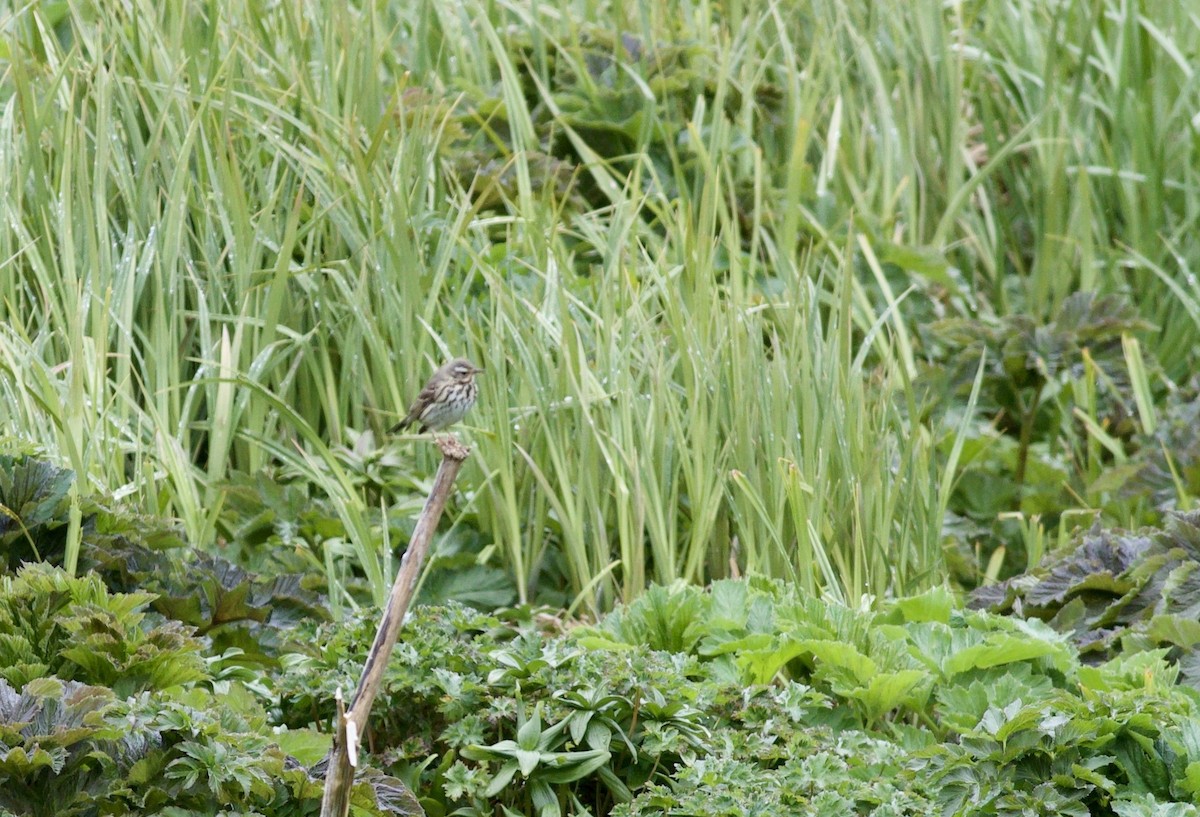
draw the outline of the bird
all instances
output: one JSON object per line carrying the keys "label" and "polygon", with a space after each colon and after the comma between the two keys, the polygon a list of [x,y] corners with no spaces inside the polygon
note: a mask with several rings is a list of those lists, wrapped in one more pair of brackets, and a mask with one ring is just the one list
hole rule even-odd
{"label": "bird", "polygon": [[478,391],[475,375],[484,371],[465,358],[457,358],[445,364],[432,375],[413,402],[404,418],[387,432],[395,433],[415,424],[421,433],[442,430],[460,421],[476,402]]}

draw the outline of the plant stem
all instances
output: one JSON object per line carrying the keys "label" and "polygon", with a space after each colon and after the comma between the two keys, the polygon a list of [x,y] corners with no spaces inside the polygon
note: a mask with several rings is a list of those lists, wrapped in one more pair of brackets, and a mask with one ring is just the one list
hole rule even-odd
{"label": "plant stem", "polygon": [[[418,520],[394,583],[350,709],[343,714],[340,705],[335,739],[327,774],[321,817],[343,817],[348,813],[354,768],[357,764],[357,741],[365,732],[369,711],[379,688],[392,651],[414,593],[421,570],[457,474],[469,453],[452,435],[437,440],[443,456],[430,494]],[[348,726],[353,723],[355,736],[350,738]]]}

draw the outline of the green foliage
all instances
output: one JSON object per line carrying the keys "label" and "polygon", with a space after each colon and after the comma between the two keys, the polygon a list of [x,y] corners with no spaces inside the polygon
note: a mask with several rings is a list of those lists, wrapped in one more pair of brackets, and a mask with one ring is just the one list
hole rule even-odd
{"label": "green foliage", "polygon": [[[1196,795],[1194,537],[1184,529],[1093,549],[1097,560],[1005,586],[1001,604],[1036,612],[1045,624],[958,610],[943,590],[942,538],[950,530],[965,584],[1032,566],[1080,512],[1132,527],[1196,497],[1193,389],[1160,413],[1154,400],[1196,370],[1200,316],[1190,259],[1200,257],[1200,142],[1192,138],[1200,94],[1189,59],[1200,46],[1190,4],[789,0],[678,7],[666,4],[345,3],[341,4],[31,1],[6,17],[0,102],[0,427],[71,471],[23,456],[0,459],[0,554],[6,574],[32,558],[99,570],[111,589],[38,571],[5,578],[0,668],[25,706],[89,721],[69,677],[112,686],[110,708],[128,707],[162,742],[130,767],[99,731],[48,758],[63,764],[62,813],[84,808],[96,767],[124,788],[95,811],[216,810],[241,797],[304,813],[310,779],[261,741],[273,723],[328,724],[333,688],[352,686],[373,626],[353,611],[382,600],[435,458],[428,445],[378,436],[437,360],[463,352],[487,366],[476,428],[424,597],[621,612],[564,638],[455,609],[399,650],[375,733],[380,763],[420,788],[431,813],[674,811],[902,812],[1184,814]],[[20,785],[48,785],[47,758],[6,732]],[[287,653],[289,630],[312,638],[322,593],[343,625]],[[144,521],[87,503],[95,486],[136,504]],[[737,575],[784,577],[796,586],[718,580]],[[900,761],[896,746],[922,754],[920,770]],[[921,376],[950,359],[946,378]]]}
{"label": "green foliage", "polygon": [[991,532],[1012,552],[1003,572],[1009,576],[1039,558],[1003,519],[1019,514],[1056,525],[1061,513],[1077,507],[1084,496],[1090,506],[1125,521],[1140,508],[1121,484],[1135,473],[1124,461],[1136,448],[1127,344],[1151,328],[1124,297],[1083,292],[1066,297],[1051,320],[1024,314],[989,317],[962,316],[933,323],[926,332],[936,365],[927,367],[928,378],[965,394],[982,359],[985,371],[978,411],[989,420],[986,428],[981,424],[965,443],[964,470],[950,508]]}
{"label": "green foliage", "polygon": [[235,686],[218,698],[215,694],[197,689],[176,698],[157,698],[146,695],[131,699],[113,713],[112,721],[124,725],[144,742],[144,748],[128,771],[125,785],[109,795],[113,803],[125,803],[132,809],[155,810],[166,806],[201,809],[219,803],[241,803],[262,810],[273,806],[281,813],[295,813],[306,800],[309,809],[320,796],[322,782],[288,759],[265,728],[265,715],[249,695]]}
{"label": "green foliage", "polygon": [[143,612],[153,598],[152,594],[110,594],[95,574],[75,579],[45,565],[29,565],[13,577],[0,577],[0,676],[17,688],[35,679],[51,676],[114,689],[121,697],[149,689],[167,689],[207,678],[201,656],[202,644],[177,622],[152,623]]}
{"label": "green foliage", "polygon": [[216,555],[190,550],[161,551],[128,539],[126,534],[98,533],[85,537],[84,562],[113,587],[137,587],[155,593],[150,604],[156,612],[188,626],[209,639],[213,652],[220,653],[236,647],[250,663],[274,663],[285,639],[298,622],[307,618],[328,619],[328,613],[319,594],[311,588],[316,583],[298,574],[264,575],[247,571]]}
{"label": "green foliage", "polygon": [[1018,612],[1027,617],[1041,619],[1072,638],[1082,653],[1095,659],[1131,659],[1138,651],[1159,648],[1167,650],[1185,682],[1200,689],[1200,627],[1196,624],[1200,601],[1200,513],[1173,514],[1164,530],[1146,529],[1137,532],[1107,531],[1096,528],[1081,536],[1076,548],[1054,555],[1034,571],[993,586],[979,589],[972,594],[972,605],[1000,612]]}
{"label": "green foliage", "polygon": [[[1176,683],[1190,672],[1189,591],[1198,520],[1183,514],[1168,531],[1132,537],[1099,534],[1037,582],[1017,578],[1005,586],[1028,611],[1111,597],[1113,604],[1089,607],[1096,629],[1121,624],[1126,632],[1105,642],[1107,662],[1084,664],[1100,643],[1037,621],[959,610],[945,589],[872,605],[850,606],[766,579],[657,587],[596,623],[560,636],[537,628],[558,621],[521,608],[507,620],[456,607],[418,608],[401,638],[367,735],[372,761],[395,777],[373,773],[354,796],[362,809],[490,814],[727,814],[782,809],[881,814],[1017,814],[1034,807],[1079,814],[1150,810],[1194,799],[1200,789],[1200,697]],[[211,803],[255,804],[262,814],[305,813],[320,791],[320,777],[284,754],[295,751],[314,764],[329,745],[313,728],[330,722],[335,689],[353,687],[375,627],[374,615],[318,629],[305,594],[286,576],[269,583],[218,559],[187,556],[176,537],[154,523],[98,509],[84,524],[85,560],[97,559],[104,571],[73,579],[47,565],[30,565],[0,582],[0,643],[9,653],[2,697],[18,712],[38,710],[80,725],[52,730],[59,744],[28,732],[19,713],[3,738],[14,809],[53,785],[52,808],[65,814],[102,804],[108,810],[204,809]],[[109,592],[98,576],[164,589],[168,596]],[[249,657],[228,638],[224,617],[235,631],[270,637]],[[150,606],[201,623],[202,638],[151,611]],[[275,678],[255,668],[283,668]]]}
{"label": "green foliage", "polygon": [[71,681],[44,678],[16,688],[0,678],[0,807],[37,817],[82,813],[80,805],[98,792],[104,792],[120,760],[135,756],[142,739],[105,719],[116,701],[111,691]]}
{"label": "green foliage", "polygon": [[529,718],[518,712],[516,740],[507,739],[488,745],[471,745],[461,749],[461,756],[470,760],[484,763],[495,762],[497,767],[488,786],[482,793],[483,798],[493,798],[511,785],[519,771],[526,797],[514,804],[518,813],[537,814],[546,817],[558,817],[562,812],[555,787],[577,782],[594,774],[610,761],[610,753],[602,748],[563,750],[563,732],[571,723],[569,719],[563,719],[543,730],[540,707]]}
{"label": "green foliage", "polygon": [[223,552],[233,561],[244,567],[270,573],[292,573],[321,564],[323,547],[327,542],[345,540],[346,529],[327,499],[320,496],[303,480],[267,470],[253,477],[239,473],[232,474],[222,487],[224,506],[219,522],[219,532],[223,541]]}
{"label": "green foliage", "polygon": [[[260,573],[312,573],[313,569],[329,570],[329,588],[335,603],[341,600],[368,601],[371,596],[347,551],[348,529],[331,502],[314,489],[302,474],[263,473],[253,477],[236,473],[224,487],[226,504],[218,524],[226,539],[223,553]],[[406,543],[429,488],[428,480],[416,478],[411,462],[393,449],[377,448],[370,434],[361,435],[353,448],[339,448],[333,452],[351,482],[371,498],[375,507],[363,509],[364,520],[371,524],[371,546],[383,549],[385,543]],[[455,600],[487,611],[508,605],[515,600],[515,586],[507,574],[481,557],[487,543],[476,526],[460,520],[459,524],[445,524],[427,564],[417,599],[430,605]],[[378,508],[382,495],[391,501],[384,517]],[[317,579],[308,577],[305,586],[311,586]]]}
{"label": "green foliage", "polygon": [[940,384],[925,393],[920,363],[974,365],[987,347],[985,402],[1002,438],[970,432],[972,472],[954,499],[965,563],[972,538],[1000,539],[1005,574],[1037,558],[997,511],[1055,519],[1066,510],[1100,508],[1123,524],[1154,511],[1117,493],[1125,482],[1133,389],[1140,416],[1169,385],[1195,369],[1200,307],[1190,285],[1200,188],[1190,112],[1200,107],[1186,59],[1200,44],[1184,4],[1158,4],[1133,15],[1117,0],[1050,10],[1033,0],[992,0],[967,9],[930,1],[741,3],[698,15],[588,3],[530,8],[468,0],[450,8],[351,1],[339,15],[237,1],[197,10],[184,0],[132,12],[107,4],[27,2],[12,13],[0,101],[12,101],[11,127],[3,132],[0,317],[0,425],[69,465],[79,478],[178,519],[192,544],[233,543],[242,567],[263,568],[262,519],[244,529],[243,483],[281,475],[325,515],[313,537],[280,531],[325,578],[335,616],[367,594],[381,604],[391,574],[385,489],[423,481],[433,455],[379,437],[436,360],[463,352],[488,365],[457,524],[469,530],[433,600],[483,586],[474,603],[560,601],[597,614],[658,584],[760,572],[857,598],[907,594],[940,582],[943,524],[963,430],[977,428]]}
{"label": "green foliage", "polygon": [[74,475],[70,470],[59,468],[44,460],[25,455],[0,454],[0,559],[0,572],[13,569],[23,561],[33,559],[61,559],[66,546],[66,536],[69,519],[69,505],[68,494],[74,482]]}
{"label": "green foliage", "polygon": [[[475,560],[460,583],[429,584],[432,599],[459,597],[466,582],[489,587],[479,605],[514,592],[519,603],[566,599],[595,614],[658,583],[760,571],[832,587],[849,598],[928,586],[940,573],[941,505],[934,442],[947,435],[939,416],[923,417],[912,384],[913,344],[874,248],[900,270],[938,268],[921,253],[893,247],[899,195],[908,218],[923,210],[907,198],[917,186],[879,177],[867,202],[837,169],[843,113],[828,106],[860,78],[803,63],[814,30],[763,5],[724,33],[660,32],[660,13],[608,25],[501,7],[470,1],[457,12],[402,4],[360,5],[298,24],[291,10],[241,2],[196,12],[178,2],[131,15],[104,5],[62,16],[42,2],[22,7],[9,56],[17,99],[4,178],[42,180],[6,196],[0,251],[14,274],[0,279],[1,421],[69,463],[83,481],[127,494],[144,511],[178,517],[190,543],[255,550],[238,501],[242,476],[281,475],[338,524],[302,541],[324,573],[335,614],[358,603],[356,580],[381,604],[390,575],[385,528],[374,519],[384,487],[423,481],[432,460],[424,447],[381,445],[381,431],[437,358],[467,353],[488,367],[458,519]],[[835,15],[812,13],[810,22],[845,55],[858,52]],[[858,218],[875,201],[894,215]]]}
{"label": "green foliage", "polygon": [[[697,671],[691,659],[662,652],[584,650],[570,638],[544,636],[526,622],[516,627],[453,605],[446,608],[418,608],[405,626],[376,705],[367,742],[387,768],[420,793],[427,813],[491,814],[499,804],[518,813],[606,813],[614,803],[630,800],[632,790],[655,776],[668,774],[680,758],[705,754],[710,740],[706,710],[716,689],[679,682]],[[306,657],[293,656],[278,683],[283,721],[296,727],[329,717],[333,688],[352,686],[374,628],[366,620],[353,626],[327,627],[316,635]]]}
{"label": "green foliage", "polygon": [[1146,794],[1163,801],[1192,800],[1186,768],[1195,760],[1187,755],[1177,756],[1170,745],[1181,746],[1184,730],[1194,729],[1197,699],[1165,689],[1136,689],[1101,695],[1085,688],[1082,697],[1058,691],[1029,700],[990,705],[974,727],[961,730],[958,742],[926,751],[913,768],[931,781],[944,813],[1019,815],[1038,808],[1038,813],[1095,814],[1098,807],[1121,795]]}
{"label": "green foliage", "polygon": [[[1020,681],[1022,689],[1059,685],[1079,666],[1064,637],[1040,623],[952,611],[949,594],[940,590],[902,600],[878,612],[808,598],[776,583],[728,581],[715,583],[707,594],[692,588],[678,588],[674,595],[686,597],[669,606],[638,603],[581,632],[581,643],[604,649],[633,648],[640,633],[655,631],[653,617],[667,610],[675,627],[681,626],[674,611],[690,609],[695,612],[689,623],[691,653],[704,659],[712,676],[741,684],[765,684],[781,678],[800,681],[843,702],[839,721],[868,729],[905,715],[921,718],[931,726],[935,718],[948,717],[952,725],[960,720],[954,711],[942,712],[947,703],[967,706],[967,701],[988,702],[992,687]],[[644,621],[640,628],[630,628],[629,621],[636,616]]]}
{"label": "green foliage", "polygon": [[[79,478],[178,519],[192,544],[232,543],[238,565],[260,570],[274,558],[256,537],[277,523],[244,506],[259,479],[299,483],[283,502],[314,529],[273,532],[325,578],[335,616],[368,596],[381,604],[393,566],[382,516],[412,518],[414,490],[388,512],[397,485],[421,485],[433,455],[379,436],[436,360],[466,352],[488,366],[455,524],[466,531],[428,598],[531,603],[562,601],[596,615],[658,584],[763,572],[856,599],[907,594],[940,582],[943,525],[963,430],[976,428],[939,384],[924,392],[920,362],[978,364],[978,348],[989,348],[984,399],[1002,439],[970,431],[971,472],[954,497],[965,563],[972,538],[1003,541],[1005,574],[1037,558],[997,511],[1056,519],[1064,510],[1099,507],[1123,524],[1153,510],[1118,494],[1131,427],[1128,386],[1151,398],[1195,367],[1200,310],[1189,283],[1200,189],[1189,111],[1199,107],[1185,59],[1200,43],[1181,4],[1158,4],[1134,16],[1115,0],[1048,13],[1044,3],[993,1],[966,10],[933,2],[748,2],[698,15],[588,3],[530,8],[468,0],[451,8],[352,2],[338,15],[238,1],[200,10],[174,0],[134,14],[106,4],[27,3],[13,13],[1,100],[17,100],[0,151],[8,184],[0,220],[0,423],[70,465]],[[1143,378],[1124,377],[1113,343],[1137,333],[1146,348]]]}
{"label": "green foliage", "polygon": [[[727,814],[817,810],[849,814],[1021,814],[1028,809],[1057,809],[1068,814],[1110,814],[1117,803],[1149,808],[1192,802],[1200,767],[1200,695],[1176,683],[1179,671],[1162,650],[1085,665],[1070,639],[1042,623],[959,609],[942,589],[891,602],[874,611],[811,598],[780,582],[720,581],[706,591],[685,585],[655,589],[594,625],[557,636],[537,629],[528,614],[506,621],[456,608],[419,608],[405,625],[367,741],[377,758],[418,793],[428,814]],[[329,717],[332,688],[353,683],[354,656],[365,652],[371,630],[365,623],[349,630],[323,625],[303,657],[293,656],[279,684],[283,720],[297,727]]]}
{"label": "green foliage", "polygon": [[[593,646],[609,646],[624,645],[630,648],[641,647],[672,652],[693,653],[701,634],[701,623],[709,620],[713,613],[709,595],[687,591],[682,584],[671,587],[655,586],[630,604],[615,610],[605,618],[602,632],[611,635],[611,639],[601,637],[590,641]],[[720,582],[713,586],[713,596],[717,596],[722,588],[739,588],[745,586],[735,582]]]}
{"label": "green foliage", "polygon": [[[167,808],[205,812],[232,802],[265,815],[313,814],[321,796],[322,783],[285,755],[265,733],[263,713],[246,693],[237,688],[219,699],[196,688],[187,693],[158,691],[120,700],[108,689],[45,677],[17,689],[0,679],[0,806],[34,817],[102,813],[158,813]],[[360,797],[360,805],[367,807],[367,798]]]}
{"label": "green foliage", "polygon": [[[328,748],[328,737],[303,729],[278,734],[262,705],[270,681],[232,662],[236,650],[214,659],[207,654],[212,643],[181,623],[149,611],[152,593],[110,593],[96,573],[74,578],[46,564],[30,564],[13,576],[0,577],[0,808],[34,816],[109,813],[160,813],[166,808],[208,813],[234,803],[263,815],[296,815],[316,813],[324,779],[287,755],[293,749],[314,764]],[[355,799],[361,814],[377,814],[403,804],[404,788],[398,781],[377,775],[356,790]]]}
{"label": "green foliage", "polygon": [[805,738],[793,731],[786,742],[781,741],[779,761],[768,766],[739,754],[730,746],[683,766],[671,782],[651,785],[629,804],[614,808],[613,817],[687,815],[707,817],[765,817],[778,814],[869,815],[876,817],[932,814],[935,803],[916,781],[905,772],[908,750],[901,746],[860,733],[822,734]]}
{"label": "green foliage", "polygon": [[1164,405],[1152,413],[1153,428],[1149,422],[1140,437],[1138,449],[1128,468],[1114,475],[1114,480],[1124,494],[1140,497],[1148,494],[1156,509],[1190,511],[1200,497],[1200,437],[1195,431],[1200,425],[1200,378],[1193,378],[1186,388],[1170,391]]}
{"label": "green foliage", "polygon": [[[66,498],[75,488],[74,473],[29,456],[0,457],[0,487],[9,503],[0,519],[0,550],[12,570],[24,560],[37,559],[62,563],[65,533],[72,525],[72,507],[77,513],[78,566],[96,572],[84,582],[64,589],[70,582],[55,572],[26,573],[14,592],[44,598],[43,588],[25,588],[33,582],[49,583],[66,593],[60,603],[67,606],[104,597],[103,587],[131,591],[135,609],[149,608],[210,638],[217,654],[236,647],[248,661],[272,662],[284,635],[303,617],[327,618],[326,609],[314,587],[318,583],[301,575],[281,573],[282,560],[271,562],[275,575],[252,574],[219,556],[188,549],[178,529],[155,517],[141,517],[98,496],[81,497],[73,504]],[[111,661],[108,674],[126,674],[125,683],[139,684],[137,673],[114,657],[104,658],[105,646],[90,642],[75,646],[76,661],[100,673],[99,663]],[[118,629],[114,642],[120,646],[128,636],[125,623],[97,619],[65,625],[90,631],[92,641],[106,641],[109,629]],[[91,677],[89,683],[111,683],[103,678]],[[13,684],[29,679],[8,676]],[[161,628],[152,641],[166,633]]]}

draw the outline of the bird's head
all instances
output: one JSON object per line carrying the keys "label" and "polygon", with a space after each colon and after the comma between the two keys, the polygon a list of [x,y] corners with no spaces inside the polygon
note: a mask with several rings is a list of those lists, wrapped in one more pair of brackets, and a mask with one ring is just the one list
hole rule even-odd
{"label": "bird's head", "polygon": [[449,366],[449,372],[454,379],[459,381],[466,382],[471,381],[476,374],[485,371],[481,368],[477,367],[468,360],[464,358],[459,358],[452,361]]}

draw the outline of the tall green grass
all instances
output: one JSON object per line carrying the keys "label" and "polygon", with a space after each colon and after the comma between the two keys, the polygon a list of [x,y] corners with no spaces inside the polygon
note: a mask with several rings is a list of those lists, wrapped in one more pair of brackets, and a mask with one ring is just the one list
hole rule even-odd
{"label": "tall green grass", "polygon": [[[195,543],[210,544],[222,528],[223,483],[231,474],[281,466],[334,499],[350,539],[344,551],[382,597],[389,571],[376,503],[346,475],[338,450],[388,426],[436,363],[463,352],[487,366],[480,405],[465,432],[477,449],[462,478],[464,519],[482,530],[525,601],[561,585],[580,610],[600,610],[654,582],[697,581],[747,570],[777,575],[850,599],[936,584],[955,430],[914,383],[921,344],[904,305],[909,281],[943,296],[936,309],[1046,310],[1074,287],[1136,291],[1160,329],[1156,349],[1176,376],[1192,365],[1200,326],[1180,288],[1195,248],[1197,87],[1186,55],[1200,53],[1200,30],[1180,3],[1136,11],[1129,3],[753,2],[730,5],[439,3],[81,2],[24,4],[0,21],[7,35],[0,95],[0,428],[60,455],[91,483],[180,520]],[[403,445],[414,481],[434,466],[428,446]]]}

